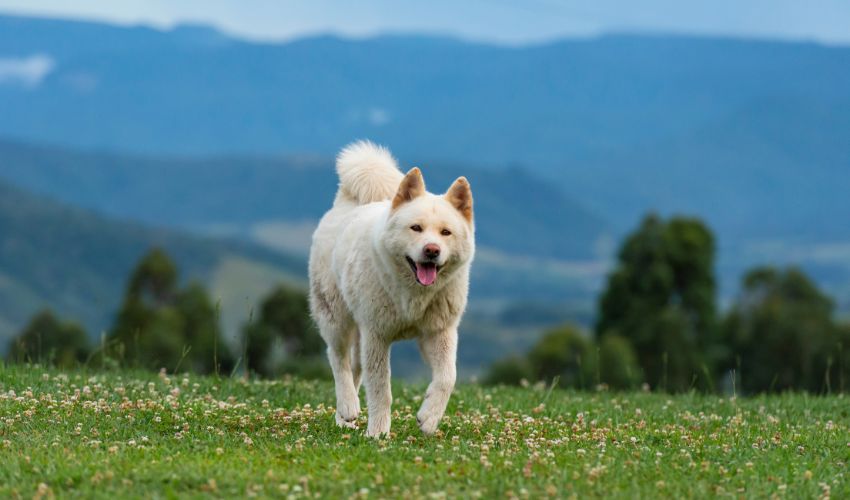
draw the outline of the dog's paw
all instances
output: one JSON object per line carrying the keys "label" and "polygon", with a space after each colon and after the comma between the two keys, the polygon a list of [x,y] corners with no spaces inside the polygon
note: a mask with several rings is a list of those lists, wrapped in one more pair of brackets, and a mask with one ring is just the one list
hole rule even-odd
{"label": "dog's paw", "polygon": [[420,429],[425,435],[434,435],[437,430],[440,421],[444,413],[432,407],[425,402],[417,415],[417,422]]}
{"label": "dog's paw", "polygon": [[388,435],[390,431],[390,417],[388,413],[387,415],[376,416],[374,417],[370,415],[368,422],[367,430],[366,434],[368,437],[377,438]]}
{"label": "dog's paw", "polygon": [[357,427],[356,422],[356,417],[350,420],[346,420],[338,411],[335,416],[336,423],[338,427],[345,428],[354,429]]}
{"label": "dog's paw", "polygon": [[354,428],[356,427],[356,421],[359,416],[360,410],[359,398],[353,396],[353,397],[338,401],[338,405],[336,413],[336,424],[341,427]]}

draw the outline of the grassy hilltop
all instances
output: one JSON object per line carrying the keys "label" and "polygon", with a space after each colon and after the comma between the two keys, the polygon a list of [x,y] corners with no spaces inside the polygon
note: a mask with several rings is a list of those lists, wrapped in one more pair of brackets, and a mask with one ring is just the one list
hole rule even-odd
{"label": "grassy hilltop", "polygon": [[365,438],[361,430],[340,430],[333,423],[333,388],[329,383],[298,380],[257,381],[134,372],[61,372],[30,367],[0,367],[0,444],[4,463],[0,470],[0,497],[66,496],[103,497],[243,496],[280,497],[525,497],[589,495],[688,497],[724,496],[808,498],[850,496],[850,407],[845,397],[795,394],[740,399],[714,396],[637,393],[579,393],[539,387],[487,389],[468,384],[457,389],[437,437],[425,437],[416,429],[415,418],[423,387],[395,385],[393,436],[377,441]]}

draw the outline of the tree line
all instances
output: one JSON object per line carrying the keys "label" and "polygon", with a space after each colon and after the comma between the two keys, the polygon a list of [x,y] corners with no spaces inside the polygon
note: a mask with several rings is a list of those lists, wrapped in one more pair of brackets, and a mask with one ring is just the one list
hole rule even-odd
{"label": "tree line", "polygon": [[181,287],[177,268],[172,259],[161,249],[153,249],[141,258],[129,277],[122,303],[112,325],[98,342],[94,342],[79,324],[59,318],[50,310],[39,311],[10,343],[7,354],[7,361],[51,364],[64,368],[80,365],[100,367],[128,367],[146,369],[184,370],[204,374],[231,374],[236,371],[253,372],[266,376],[273,376],[283,372],[295,372],[313,376],[325,376],[326,369],[320,355],[325,348],[310,318],[306,294],[301,290],[281,285],[270,292],[259,304],[257,315],[242,326],[240,338],[227,343],[218,327],[219,319],[218,309],[202,284],[193,282]]}
{"label": "tree line", "polygon": [[850,326],[835,320],[835,304],[803,271],[795,267],[781,269],[767,266],[754,268],[743,275],[740,292],[727,312],[718,312],[716,279],[714,274],[715,244],[711,231],[698,219],[683,217],[663,218],[650,214],[621,245],[615,266],[599,299],[594,331],[587,333],[570,324],[548,331],[526,354],[494,362],[484,380],[491,384],[515,384],[524,381],[552,381],[557,377],[559,385],[577,388],[591,388],[601,385],[617,389],[630,389],[646,384],[653,388],[670,391],[701,390],[751,393],[796,390],[818,392],[847,391],[850,380]]}
{"label": "tree line", "polygon": [[[623,243],[599,300],[595,323],[590,333],[570,323],[546,332],[527,353],[494,362],[484,377],[484,383],[499,384],[558,380],[559,386],[588,389],[605,386],[615,389],[631,389],[647,385],[653,389],[669,391],[701,390],[751,393],[794,389],[819,393],[849,390],[850,378],[850,325],[836,320],[834,302],[799,268],[756,267],[743,275],[739,293],[726,312],[719,311],[714,271],[715,241],[712,232],[698,219],[682,217],[663,218],[650,214]],[[78,365],[179,370],[216,374],[253,373],[272,378],[286,372],[323,378],[329,375],[322,354],[325,347],[310,317],[306,292],[282,284],[263,298],[237,338],[227,343],[219,329],[218,308],[202,284],[191,282],[181,287],[177,267],[162,249],[154,249],[141,258],[128,280],[123,300],[110,328],[95,343],[80,325],[57,317],[51,310],[39,311],[9,344],[7,361],[53,364],[63,368]]]}

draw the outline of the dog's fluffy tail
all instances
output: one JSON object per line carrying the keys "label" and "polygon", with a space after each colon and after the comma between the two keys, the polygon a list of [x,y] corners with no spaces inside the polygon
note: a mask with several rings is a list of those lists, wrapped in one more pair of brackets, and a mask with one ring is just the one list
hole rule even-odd
{"label": "dog's fluffy tail", "polygon": [[336,168],[340,181],[337,201],[348,201],[360,205],[392,198],[400,185],[403,175],[398,169],[396,161],[388,150],[369,141],[359,141],[348,145],[337,155]]}

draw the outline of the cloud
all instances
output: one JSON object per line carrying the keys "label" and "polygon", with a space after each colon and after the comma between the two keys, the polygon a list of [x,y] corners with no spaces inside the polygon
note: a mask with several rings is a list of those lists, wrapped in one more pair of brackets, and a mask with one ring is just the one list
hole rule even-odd
{"label": "cloud", "polygon": [[34,88],[38,86],[48,74],[52,72],[55,67],[55,61],[49,56],[42,54],[36,54],[28,57],[18,58],[0,57],[0,85],[4,84],[21,85],[27,88]]}

